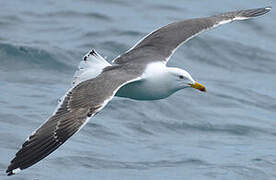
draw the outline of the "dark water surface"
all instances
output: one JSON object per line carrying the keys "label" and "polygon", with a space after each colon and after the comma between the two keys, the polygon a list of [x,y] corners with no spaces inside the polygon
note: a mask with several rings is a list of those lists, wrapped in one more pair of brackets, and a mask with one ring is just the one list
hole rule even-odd
{"label": "dark water surface", "polygon": [[79,1],[51,0],[43,1],[1,0],[0,5],[0,155],[0,179],[30,180],[36,178],[40,180],[59,179],[74,180],[78,179],[125,180],[180,180],[187,179],[213,180],[276,179],[276,22],[276,12],[274,8],[268,15],[253,20],[229,24],[201,35],[180,48],[172,58],[169,65],[183,68],[190,72],[195,79],[207,86],[208,93],[201,93],[192,89],[180,91],[165,100],[141,102],[128,99],[116,98],[100,113],[95,117],[76,135],[55,152],[41,162],[13,177],[6,177],[5,171],[10,161],[27,136],[51,115],[57,104],[58,100],[70,86],[70,82],[78,63],[87,51],[94,48],[109,60],[124,52],[145,35],[155,29],[170,22],[187,18],[207,16],[226,11],[275,5],[270,1],[252,0],[234,1],[230,0],[156,1],[135,1],[111,0],[93,1],[83,0]]}

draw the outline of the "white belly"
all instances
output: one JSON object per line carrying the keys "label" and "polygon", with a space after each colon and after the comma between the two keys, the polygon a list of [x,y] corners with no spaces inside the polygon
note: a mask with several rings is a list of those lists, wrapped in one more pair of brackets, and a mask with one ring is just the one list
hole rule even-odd
{"label": "white belly", "polygon": [[174,80],[168,71],[168,69],[164,63],[160,62],[156,62],[148,65],[142,77],[142,80],[133,82],[125,85],[119,89],[119,91],[114,96],[125,97],[138,100],[156,100],[165,98],[169,96],[178,90],[179,90],[178,86],[175,86],[174,81]]}
{"label": "white belly", "polygon": [[150,81],[144,80],[140,81],[138,81],[127,84],[119,89],[115,96],[131,98],[131,99],[140,100],[156,100],[165,98],[172,94],[173,92],[169,90],[168,86],[166,86],[166,83],[155,83]]}

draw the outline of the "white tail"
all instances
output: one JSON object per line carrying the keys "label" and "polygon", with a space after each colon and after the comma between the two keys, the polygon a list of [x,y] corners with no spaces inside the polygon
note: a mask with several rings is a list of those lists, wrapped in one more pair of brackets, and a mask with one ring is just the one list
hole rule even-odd
{"label": "white tail", "polygon": [[109,63],[93,49],[87,53],[83,58],[78,67],[78,69],[75,73],[73,77],[72,86],[74,86],[86,80],[94,78],[101,73],[103,69],[107,66],[111,66],[111,64]]}

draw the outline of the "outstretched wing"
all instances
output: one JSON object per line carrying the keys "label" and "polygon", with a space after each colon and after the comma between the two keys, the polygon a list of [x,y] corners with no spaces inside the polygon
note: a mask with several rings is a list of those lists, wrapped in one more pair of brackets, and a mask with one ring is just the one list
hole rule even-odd
{"label": "outstretched wing", "polygon": [[95,78],[82,82],[70,90],[68,92],[63,99],[63,101],[55,113],[50,117],[46,123],[45,123],[30,136],[22,146],[20,150],[16,153],[16,157],[11,162],[6,172],[10,175],[14,174],[20,170],[27,168],[49,155],[49,154],[55,150],[74,134],[80,130],[88,121],[88,119],[101,110],[112,98],[120,87],[128,83],[139,79],[139,77],[130,74],[124,73],[124,71],[118,68],[114,68],[104,72]]}
{"label": "outstretched wing", "polygon": [[116,58],[113,62],[119,64],[125,63],[129,61],[139,60],[156,61],[163,61],[167,62],[176,49],[183,43],[187,41],[200,33],[208,30],[223,24],[229,23],[236,20],[243,20],[262,15],[270,11],[272,7],[265,7],[267,8],[262,8],[245,10],[235,11],[221,14],[209,17],[202,18],[190,19],[173,23],[165,26],[151,33],[141,40],[133,47],[124,54]]}

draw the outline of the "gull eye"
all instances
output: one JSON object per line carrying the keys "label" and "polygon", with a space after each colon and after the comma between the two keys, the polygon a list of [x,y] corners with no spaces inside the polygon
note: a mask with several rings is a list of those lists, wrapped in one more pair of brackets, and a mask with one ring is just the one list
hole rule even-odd
{"label": "gull eye", "polygon": [[184,79],[184,76],[183,75],[179,75],[180,80],[181,79]]}

